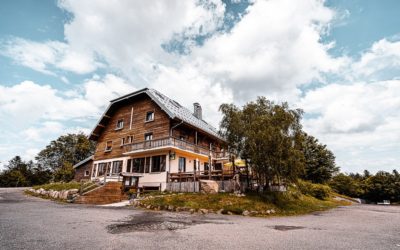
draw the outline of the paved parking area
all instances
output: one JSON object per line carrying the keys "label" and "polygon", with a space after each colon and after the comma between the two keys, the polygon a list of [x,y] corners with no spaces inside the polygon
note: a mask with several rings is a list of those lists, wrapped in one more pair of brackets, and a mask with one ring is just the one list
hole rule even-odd
{"label": "paved parking area", "polygon": [[162,212],[148,212],[132,208],[121,208],[90,206],[58,203],[24,195],[22,189],[0,189],[0,249],[189,249],[396,249],[400,250],[400,206],[356,205],[334,209],[329,211],[302,216],[288,217],[254,218],[239,216],[215,215],[196,215]]}

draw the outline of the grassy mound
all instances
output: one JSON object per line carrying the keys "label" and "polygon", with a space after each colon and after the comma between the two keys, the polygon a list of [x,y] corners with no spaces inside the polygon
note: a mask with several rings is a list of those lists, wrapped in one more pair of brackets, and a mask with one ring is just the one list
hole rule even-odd
{"label": "grassy mound", "polygon": [[150,197],[141,201],[145,208],[147,206],[162,208],[166,208],[170,206],[196,210],[205,209],[215,211],[221,210],[225,213],[241,214],[245,211],[255,211],[258,216],[265,216],[264,211],[273,210],[275,215],[295,215],[308,213],[316,211],[320,211],[336,207],[342,205],[349,205],[349,203],[344,201],[336,201],[330,195],[324,199],[318,199],[310,195],[302,194],[297,188],[291,188],[286,192],[272,192],[260,194],[258,193],[249,193],[244,196],[238,196],[226,193],[212,194],[187,193],[181,194],[167,194]]}

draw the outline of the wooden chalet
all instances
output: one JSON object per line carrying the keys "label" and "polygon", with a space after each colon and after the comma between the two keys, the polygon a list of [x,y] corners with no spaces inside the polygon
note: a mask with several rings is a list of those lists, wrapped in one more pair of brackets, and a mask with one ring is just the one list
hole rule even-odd
{"label": "wooden chalet", "polygon": [[90,135],[90,139],[97,142],[90,175],[91,179],[103,182],[122,181],[125,186],[136,186],[140,188],[165,190],[168,182],[187,181],[192,181],[200,179],[227,179],[232,177],[232,171],[223,168],[224,163],[228,162],[229,158],[224,148],[225,141],[218,134],[215,128],[205,121],[202,116],[202,109],[199,103],[194,103],[193,110],[191,111],[154,89],[145,88],[116,99],[112,100]]}

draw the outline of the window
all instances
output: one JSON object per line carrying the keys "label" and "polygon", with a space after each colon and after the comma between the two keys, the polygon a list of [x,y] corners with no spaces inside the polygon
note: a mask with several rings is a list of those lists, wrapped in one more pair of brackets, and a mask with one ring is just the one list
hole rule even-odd
{"label": "window", "polygon": [[132,172],[140,173],[144,173],[145,162],[145,158],[135,158],[137,159],[133,159],[133,165]]}
{"label": "window", "polygon": [[116,130],[122,129],[123,127],[123,119],[119,119],[117,122],[116,126]]}
{"label": "window", "polygon": [[112,164],[112,170],[111,174],[114,175],[118,175],[121,171],[122,173],[122,165],[123,161],[113,161]]}
{"label": "window", "polygon": [[166,156],[164,155],[160,155],[162,156],[154,156],[152,157],[151,166],[151,172],[164,172],[165,170],[166,160]]}
{"label": "window", "polygon": [[97,164],[94,164],[93,169],[92,177],[95,177],[96,175]]}
{"label": "window", "polygon": [[146,133],[145,136],[145,141],[149,141],[153,139],[153,134],[151,133]]}
{"label": "window", "polygon": [[121,145],[122,147],[125,143],[125,138],[122,138],[121,141]]}
{"label": "window", "polygon": [[111,151],[112,149],[112,141],[107,141],[106,144],[105,151],[108,152],[106,151]]}
{"label": "window", "polygon": [[89,170],[87,170],[84,172],[84,176],[89,176],[90,173]]}
{"label": "window", "polygon": [[145,173],[149,173],[150,165],[150,163],[151,157],[146,157],[145,160]]}
{"label": "window", "polygon": [[146,113],[146,122],[153,121],[154,119],[154,112],[152,111],[150,111]]}
{"label": "window", "polygon": [[215,170],[222,170],[222,163],[216,163],[215,166]]}
{"label": "window", "polygon": [[179,172],[186,172],[186,158],[182,157],[179,157],[179,168],[178,166]]}
{"label": "window", "polygon": [[127,164],[127,168],[126,172],[131,172],[132,159],[128,159]]}
{"label": "window", "polygon": [[204,170],[207,171],[209,170],[209,164],[210,163],[206,162],[204,164]]}
{"label": "window", "polygon": [[106,170],[107,163],[99,163],[98,166],[98,176],[103,176],[105,174]]}
{"label": "window", "polygon": [[133,141],[133,136],[127,136],[126,141],[126,143],[132,143]]}

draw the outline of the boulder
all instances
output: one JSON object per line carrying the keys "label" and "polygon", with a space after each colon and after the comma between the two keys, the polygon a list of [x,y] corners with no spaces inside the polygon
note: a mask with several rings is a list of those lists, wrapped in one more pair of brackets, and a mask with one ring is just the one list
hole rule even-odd
{"label": "boulder", "polygon": [[207,214],[208,212],[208,210],[206,209],[199,209],[199,212],[202,214]]}
{"label": "boulder", "polygon": [[76,194],[80,191],[77,189],[70,189],[69,192],[69,194]]}
{"label": "boulder", "polygon": [[242,215],[245,216],[249,216],[250,214],[251,213],[247,210],[243,211]]}
{"label": "boulder", "polygon": [[201,191],[202,193],[211,194],[218,193],[218,183],[216,181],[210,180],[200,180]]}

